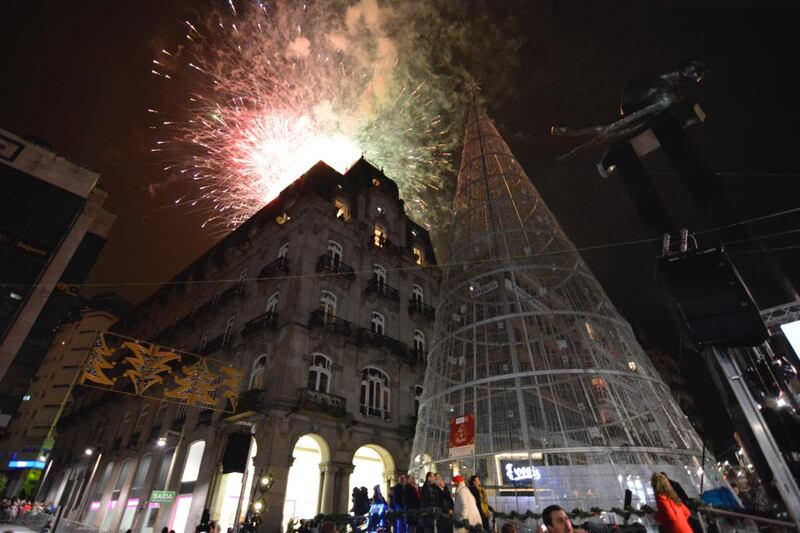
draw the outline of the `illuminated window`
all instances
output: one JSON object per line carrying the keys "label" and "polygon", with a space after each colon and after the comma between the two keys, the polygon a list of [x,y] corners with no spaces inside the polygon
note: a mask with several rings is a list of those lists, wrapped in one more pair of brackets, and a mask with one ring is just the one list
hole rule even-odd
{"label": "illuminated window", "polygon": [[372,181],[372,185],[376,187],[379,187],[381,184],[381,180],[377,178],[373,178]]}
{"label": "illuminated window", "polygon": [[203,440],[192,443],[188,452],[186,461],[181,478],[181,483],[187,483],[197,481],[205,447],[205,443]]}
{"label": "illuminated window", "polygon": [[379,247],[383,247],[387,239],[386,231],[380,224],[376,224],[374,228],[374,236],[373,241],[375,246]]}
{"label": "illuminated window", "polygon": [[384,316],[380,313],[373,311],[371,315],[371,320],[372,332],[383,336],[385,329],[385,320]]}
{"label": "illuminated window", "polygon": [[262,389],[265,384],[265,377],[267,361],[267,357],[265,353],[257,358],[253,365],[250,382],[250,389]]}
{"label": "illuminated window", "polygon": [[347,203],[337,198],[334,202],[336,213],[336,218],[346,221],[350,220],[349,206]]}
{"label": "illuminated window", "polygon": [[413,256],[414,254],[416,264],[421,265],[425,264],[425,258],[424,253],[421,247],[415,245],[415,246],[412,247]]}
{"label": "illuminated window", "polygon": [[360,398],[361,410],[362,414],[373,417],[388,418],[390,396],[389,379],[387,375],[379,369],[372,367],[366,367],[362,373],[361,394]]}
{"label": "illuminated window", "polygon": [[629,369],[635,372],[635,370],[636,372],[638,367],[636,362],[634,361],[628,361],[628,365]]}
{"label": "illuminated window", "polygon": [[329,393],[330,379],[330,373],[332,365],[331,359],[321,353],[316,353],[312,355],[312,360],[309,369],[307,388],[316,392]]}
{"label": "illuminated window", "polygon": [[594,377],[596,378],[592,378],[591,382],[593,387],[594,387],[597,392],[602,392],[606,389],[606,385],[604,380],[603,379],[599,377]]}

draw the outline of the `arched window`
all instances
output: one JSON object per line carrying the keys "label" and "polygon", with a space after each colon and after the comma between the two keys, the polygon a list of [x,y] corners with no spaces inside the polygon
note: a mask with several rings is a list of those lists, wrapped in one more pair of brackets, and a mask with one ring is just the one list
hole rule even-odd
{"label": "arched window", "polygon": [[374,228],[373,244],[378,247],[383,247],[387,239],[386,230],[380,224],[376,224]]}
{"label": "arched window", "polygon": [[168,406],[168,404],[162,401],[159,406],[153,424],[153,428],[160,428],[165,418]]}
{"label": "arched window", "polygon": [[279,292],[275,292],[268,298],[265,310],[266,313],[274,314],[276,312],[277,306],[279,302]]}
{"label": "arched window", "polygon": [[332,364],[331,359],[324,355],[319,353],[313,353],[311,363],[309,368],[307,389],[328,394],[329,392],[330,381]]}
{"label": "arched window", "polygon": [[414,330],[414,350],[418,358],[424,358],[426,354],[425,336],[423,332],[419,330]]}
{"label": "arched window", "polygon": [[424,292],[421,286],[414,284],[412,290],[412,299],[416,305],[421,307],[424,302]]}
{"label": "arched window", "polygon": [[236,316],[237,315],[233,314],[228,317],[223,335],[223,347],[227,347],[230,343],[233,337],[233,331],[235,323]]}
{"label": "arched window", "polygon": [[250,382],[250,389],[263,389],[265,382],[265,377],[267,361],[267,355],[263,354],[257,358],[253,365]]}
{"label": "arched window", "polygon": [[330,240],[327,244],[327,252],[330,262],[330,266],[337,271],[343,259],[343,249],[342,245],[335,241]]}
{"label": "arched window", "polygon": [[202,335],[198,347],[198,352],[202,352],[206,346],[208,341],[209,334],[209,330],[205,330]]}
{"label": "arched window", "polygon": [[412,252],[415,258],[415,263],[419,265],[425,265],[425,257],[423,249],[416,245],[412,247]]}
{"label": "arched window", "polygon": [[290,243],[286,241],[280,248],[277,255],[277,259],[286,259],[290,247]]}
{"label": "arched window", "polygon": [[205,447],[205,441],[201,440],[191,444],[188,451],[186,460],[181,478],[181,483],[188,483],[197,481]]}
{"label": "arched window", "polygon": [[141,431],[144,425],[148,415],[149,410],[147,405],[144,405],[141,409],[134,427],[133,432],[137,433]]}
{"label": "arched window", "polygon": [[368,367],[363,370],[362,375],[360,405],[362,414],[371,417],[377,417],[387,420],[389,415],[390,395],[389,379],[387,375],[379,369],[372,367]]}
{"label": "arched window", "polygon": [[376,288],[379,293],[383,293],[385,288],[386,282],[386,269],[382,265],[378,264],[373,264],[373,276],[375,283]]}
{"label": "arched window", "polygon": [[333,321],[336,315],[337,309],[337,298],[333,293],[323,290],[320,297],[320,308],[322,311],[325,323],[327,324]]}
{"label": "arched window", "polygon": [[420,403],[423,392],[423,387],[420,385],[415,385],[414,390],[414,404],[415,408],[414,410],[415,416],[419,411]]}
{"label": "arched window", "polygon": [[371,314],[371,324],[372,332],[380,335],[384,335],[385,329],[385,320],[384,316],[380,313],[373,311]]}

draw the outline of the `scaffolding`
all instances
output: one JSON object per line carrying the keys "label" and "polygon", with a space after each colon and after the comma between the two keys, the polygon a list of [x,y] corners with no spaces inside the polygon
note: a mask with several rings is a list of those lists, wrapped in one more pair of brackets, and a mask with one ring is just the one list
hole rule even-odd
{"label": "scaffolding", "polygon": [[[553,502],[566,508],[621,507],[624,489],[631,489],[635,507],[653,499],[648,480],[654,471],[663,471],[695,495],[700,484],[702,443],[638,343],[629,324],[617,312],[481,106],[473,101],[468,117],[450,237],[450,256],[445,269],[440,302],[436,315],[435,340],[430,352],[409,471],[422,475],[430,469],[449,476],[480,474],[497,510],[540,510]],[[462,456],[452,457],[449,442],[451,420],[466,415],[475,415],[474,449],[460,450]],[[716,485],[713,473],[706,469],[705,487]]]}

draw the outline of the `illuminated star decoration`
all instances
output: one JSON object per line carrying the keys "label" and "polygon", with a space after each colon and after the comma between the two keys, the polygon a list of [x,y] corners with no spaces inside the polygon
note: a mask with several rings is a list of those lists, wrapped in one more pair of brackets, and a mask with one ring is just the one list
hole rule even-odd
{"label": "illuminated star decoration", "polygon": [[212,406],[217,403],[214,394],[220,377],[211,372],[208,368],[205,360],[201,358],[198,362],[191,366],[184,366],[182,370],[184,375],[180,377],[176,377],[175,380],[179,387],[165,392],[166,397],[180,400],[189,405],[203,404],[208,406]]}
{"label": "illuminated star decoration", "polygon": [[154,385],[163,383],[163,377],[159,375],[172,370],[166,363],[179,359],[178,355],[172,352],[161,350],[159,346],[154,344],[147,347],[135,342],[125,342],[122,344],[132,352],[133,356],[125,357],[124,362],[130,364],[133,368],[126,370],[123,375],[131,380],[137,395],[141,395],[146,390]]}
{"label": "illuminated star decoration", "polygon": [[219,387],[225,389],[223,396],[230,401],[233,411],[236,411],[241,383],[243,374],[241,370],[230,366],[227,366],[220,368],[220,372],[226,376]]}
{"label": "illuminated star decoration", "polygon": [[106,375],[105,371],[114,368],[114,365],[109,362],[108,358],[114,354],[115,350],[108,347],[102,332],[96,340],[90,352],[81,374],[80,383],[84,383],[88,381],[103,385],[113,386],[115,381]]}

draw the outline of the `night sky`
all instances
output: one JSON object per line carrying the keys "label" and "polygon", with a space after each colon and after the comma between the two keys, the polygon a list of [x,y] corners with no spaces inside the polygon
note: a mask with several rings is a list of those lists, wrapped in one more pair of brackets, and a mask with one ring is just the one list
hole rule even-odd
{"label": "night sky", "polygon": [[[690,132],[704,158],[718,173],[723,189],[734,205],[737,220],[799,206],[798,124],[800,120],[795,72],[800,44],[800,13],[781,4],[762,1],[523,1],[445,3],[455,22],[475,32],[476,48],[453,57],[480,80],[489,114],[577,247],[641,239],[647,235],[619,181],[599,178],[593,166],[600,152],[589,152],[563,164],[555,159],[574,145],[573,141],[549,137],[549,126],[606,123],[617,116],[620,91],[631,76],[697,58],[707,64],[711,73],[691,92],[709,118]],[[140,0],[135,1],[4,2],[0,24],[3,76],[0,85],[0,127],[51,146],[56,152],[102,174],[101,186],[111,193],[106,207],[120,215],[90,279],[93,292],[115,291],[137,302],[154,287],[131,286],[132,282],[167,280],[215,242],[213,236],[199,229],[203,214],[171,207],[172,192],[151,196],[149,187],[165,179],[160,163],[149,151],[154,139],[146,109],[164,100],[163,87],[148,72],[156,51],[179,40],[183,18],[223,2]],[[708,387],[700,363],[682,350],[655,287],[653,262],[658,246],[642,245],[586,252],[582,254],[619,309],[651,348],[680,357],[682,371],[695,392]],[[651,162],[667,206],[676,223],[697,230],[717,225],[698,212],[662,160]],[[731,430],[707,395],[702,403],[707,437],[721,453],[731,444]],[[799,227],[800,216],[795,215],[748,227],[755,236]],[[798,283],[800,252],[791,249],[773,254],[793,282]],[[763,241],[769,249],[800,244],[797,234]],[[711,246],[726,238],[725,233],[708,233],[699,244]],[[494,36],[484,42],[478,21],[486,21]],[[761,301],[762,306],[778,305],[781,301]],[[749,247],[731,248],[740,254]]]}

